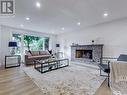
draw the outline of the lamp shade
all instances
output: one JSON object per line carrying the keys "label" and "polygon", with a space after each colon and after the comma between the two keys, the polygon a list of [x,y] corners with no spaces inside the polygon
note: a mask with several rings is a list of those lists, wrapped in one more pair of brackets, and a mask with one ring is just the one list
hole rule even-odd
{"label": "lamp shade", "polygon": [[17,42],[9,42],[8,47],[17,47]]}

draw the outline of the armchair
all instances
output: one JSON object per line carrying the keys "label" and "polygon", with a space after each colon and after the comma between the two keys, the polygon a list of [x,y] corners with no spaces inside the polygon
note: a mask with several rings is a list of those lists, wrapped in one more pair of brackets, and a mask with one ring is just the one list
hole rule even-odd
{"label": "armchair", "polygon": [[[117,58],[112,58],[104,57],[101,59],[101,63],[99,64],[100,70],[100,75],[103,76],[105,75],[102,75],[101,71],[103,71],[109,75],[107,75],[108,81],[108,86],[112,87],[111,88],[113,91],[114,92],[118,94],[118,95],[122,95],[118,93],[120,93],[120,91],[123,92],[125,92],[127,87],[127,81],[125,82],[126,81],[121,82],[121,81],[116,83],[115,80],[115,76],[116,74],[114,73],[117,73],[113,71],[117,71],[121,71],[121,66],[123,68],[124,67],[125,69],[125,65],[127,69],[127,55],[122,54]],[[113,67],[113,62],[110,60],[115,59],[116,61],[115,62],[115,66],[119,67],[114,69],[116,70],[112,71],[114,70],[112,69]],[[122,77],[125,78],[126,77],[127,79],[127,74],[124,73],[127,73],[127,71],[126,70],[122,70],[123,73],[126,74]],[[111,86],[110,86],[110,82],[111,82]],[[115,69],[119,69],[117,70]],[[119,63],[121,64],[118,64]],[[124,71],[126,72],[123,72]]]}

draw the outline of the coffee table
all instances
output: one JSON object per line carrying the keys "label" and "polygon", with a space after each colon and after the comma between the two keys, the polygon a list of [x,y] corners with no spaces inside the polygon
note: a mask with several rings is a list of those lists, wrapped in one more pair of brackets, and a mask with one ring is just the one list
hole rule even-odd
{"label": "coffee table", "polygon": [[69,59],[65,58],[66,59],[60,59],[52,58],[48,58],[50,59],[47,59],[43,60],[45,59],[39,60],[34,60],[34,68],[38,71],[42,73],[48,72],[54,70],[58,69],[69,66]]}

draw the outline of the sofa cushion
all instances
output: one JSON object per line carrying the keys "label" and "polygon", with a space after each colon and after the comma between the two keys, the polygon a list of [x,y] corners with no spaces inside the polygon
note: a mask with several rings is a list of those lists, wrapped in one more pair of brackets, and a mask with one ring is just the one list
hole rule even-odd
{"label": "sofa cushion", "polygon": [[40,55],[50,55],[50,54],[47,50],[45,51],[40,51]]}
{"label": "sofa cushion", "polygon": [[38,56],[39,55],[39,51],[31,51],[33,57],[34,56]]}
{"label": "sofa cushion", "polygon": [[127,62],[127,55],[123,54],[122,54],[118,57],[117,61],[123,61]]}
{"label": "sofa cushion", "polygon": [[49,55],[39,55],[37,56],[31,56],[27,57],[30,59],[34,59],[43,58],[47,58],[51,56]]}

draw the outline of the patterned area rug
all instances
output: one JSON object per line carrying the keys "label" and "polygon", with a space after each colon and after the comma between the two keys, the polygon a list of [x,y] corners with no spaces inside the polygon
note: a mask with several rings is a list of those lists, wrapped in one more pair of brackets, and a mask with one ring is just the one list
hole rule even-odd
{"label": "patterned area rug", "polygon": [[70,66],[63,68],[52,71],[45,73],[42,74],[34,69],[33,67],[25,67],[23,68],[26,74],[31,77],[32,80],[42,89],[43,93],[43,95],[93,95],[100,86],[104,80],[106,78],[99,76],[99,70],[95,68],[91,68],[87,66],[87,67],[75,64],[71,64]]}

